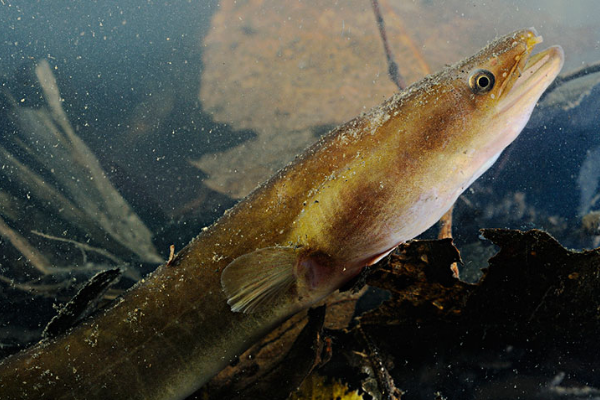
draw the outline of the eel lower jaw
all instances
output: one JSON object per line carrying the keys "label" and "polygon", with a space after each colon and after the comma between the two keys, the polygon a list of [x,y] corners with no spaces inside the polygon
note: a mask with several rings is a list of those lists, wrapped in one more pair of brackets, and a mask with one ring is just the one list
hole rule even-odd
{"label": "eel lower jaw", "polygon": [[564,52],[560,46],[553,46],[543,51],[530,57],[527,61],[522,71],[508,92],[504,94],[504,98],[500,100],[499,109],[499,114],[503,114],[515,108],[520,109],[530,104],[534,105],[537,100],[556,77],[562,68],[564,61]]}

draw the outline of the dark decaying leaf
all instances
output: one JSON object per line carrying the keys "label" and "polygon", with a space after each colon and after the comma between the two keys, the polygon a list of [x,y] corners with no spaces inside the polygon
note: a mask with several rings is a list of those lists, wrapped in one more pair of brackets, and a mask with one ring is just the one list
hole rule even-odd
{"label": "dark decaying leaf", "polygon": [[112,268],[98,273],[87,282],[72,299],[61,308],[59,312],[48,324],[42,333],[42,337],[47,339],[58,335],[67,331],[96,311],[99,303],[110,286],[117,282],[120,278],[123,272],[120,268]]}
{"label": "dark decaying leaf", "polygon": [[[397,385],[408,393],[407,399],[434,398],[436,393],[452,398],[481,399],[522,398],[584,398],[579,396],[597,392],[597,356],[600,350],[596,337],[600,329],[600,250],[577,252],[566,250],[553,238],[543,231],[533,230],[526,232],[502,229],[487,229],[482,231],[483,236],[502,248],[491,260],[478,285],[469,285],[457,280],[452,284],[444,283],[429,271],[442,271],[448,267],[449,258],[437,265],[422,242],[414,242],[402,250],[400,257],[394,257],[390,266],[372,277],[370,284],[384,287],[392,292],[392,299],[361,318],[360,326],[396,364],[391,374]],[[420,250],[410,256],[411,248]]]}
{"label": "dark decaying leaf", "polygon": [[[482,235],[500,248],[498,254],[492,257],[479,284],[467,284],[453,277],[451,265],[460,261],[460,255],[450,239],[413,241],[400,247],[387,264],[382,265],[367,278],[367,284],[390,292],[390,299],[351,322],[326,331],[332,347],[329,362],[319,364],[311,379],[318,375],[349,384],[349,390],[358,390],[366,398],[434,399],[439,398],[482,399],[530,398],[557,399],[582,399],[598,393],[597,362],[600,346],[596,338],[600,328],[600,250],[577,252],[567,250],[548,234],[540,230],[523,231],[500,229],[482,230]],[[285,398],[285,390],[291,390],[300,385],[298,380],[313,367],[321,352],[315,351],[314,330],[305,327],[303,332],[312,332],[311,340],[297,338],[304,316],[296,316],[284,329],[289,335],[285,341],[294,345],[281,346],[284,335],[271,336],[259,345],[270,349],[271,362],[264,356],[250,368],[247,360],[242,360],[227,373],[230,380],[224,380],[222,373],[208,386],[220,389],[206,392],[208,398],[259,398],[257,392]],[[294,394],[295,399],[305,398],[301,391]]]}

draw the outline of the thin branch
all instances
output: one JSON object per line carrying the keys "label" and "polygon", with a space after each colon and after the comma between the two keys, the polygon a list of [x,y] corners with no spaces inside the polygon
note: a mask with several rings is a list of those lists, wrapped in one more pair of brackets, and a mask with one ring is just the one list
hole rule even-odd
{"label": "thin branch", "polygon": [[33,246],[29,242],[26,238],[13,229],[6,223],[2,217],[0,217],[0,235],[9,241],[28,261],[33,267],[43,274],[50,274],[50,264],[47,258]]}
{"label": "thin branch", "polygon": [[[84,262],[85,262],[85,251],[88,251],[96,253],[110,260],[124,269],[124,276],[126,276],[137,282],[142,278],[139,272],[133,268],[125,267],[127,263],[111,253],[101,248],[97,248],[71,239],[58,237],[33,230],[31,231],[33,233],[47,239],[72,244],[82,251],[84,255]],[[57,271],[66,270],[71,270],[74,268],[66,267],[62,268],[54,267],[52,269]],[[91,263],[86,263],[84,264],[88,265],[87,269],[94,270],[97,266]],[[82,270],[82,267],[77,267],[77,270]]]}
{"label": "thin branch", "polygon": [[68,280],[64,280],[60,282],[51,284],[37,284],[30,282],[32,281],[23,283],[15,282],[15,280],[2,275],[0,275],[0,282],[3,282],[7,284],[11,287],[27,292],[42,295],[45,297],[54,298],[58,290],[66,288],[72,285],[72,281]]}
{"label": "thin branch", "polygon": [[[438,239],[452,238],[452,230],[453,214],[453,210],[455,205],[453,204],[451,208],[444,214],[440,220],[440,227],[438,235]],[[451,264],[451,269],[455,278],[459,279],[459,273],[458,264],[459,263],[455,262]]]}
{"label": "thin branch", "polygon": [[406,83],[404,79],[400,74],[398,65],[395,61],[390,47],[388,41],[383,16],[382,16],[379,4],[379,0],[371,0],[371,2],[377,23],[384,48],[384,50],[388,63],[388,73],[391,79],[401,91],[406,87]]}
{"label": "thin branch", "polygon": [[35,230],[30,231],[37,235],[47,239],[68,243],[75,245],[76,247],[85,251],[85,250],[99,254],[114,262],[117,264],[124,264],[124,261],[123,261],[114,255],[104,249],[98,248],[82,243],[76,241],[71,239],[58,237],[40,232]]}

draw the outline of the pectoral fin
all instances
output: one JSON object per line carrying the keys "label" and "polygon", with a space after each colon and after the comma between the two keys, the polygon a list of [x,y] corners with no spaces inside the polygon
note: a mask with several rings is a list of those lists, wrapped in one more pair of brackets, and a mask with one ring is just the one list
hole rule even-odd
{"label": "pectoral fin", "polygon": [[267,309],[280,297],[285,295],[296,279],[294,270],[299,256],[299,249],[288,247],[271,247],[257,250],[239,257],[230,263],[223,271],[221,278],[222,286],[232,310],[238,312],[250,313]]}

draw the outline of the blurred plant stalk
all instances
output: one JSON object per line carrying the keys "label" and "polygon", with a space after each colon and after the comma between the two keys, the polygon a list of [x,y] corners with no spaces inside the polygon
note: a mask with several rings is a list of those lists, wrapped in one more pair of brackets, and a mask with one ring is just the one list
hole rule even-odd
{"label": "blurred plant stalk", "polygon": [[[31,243],[32,234],[55,243],[64,242],[71,243],[83,253],[86,263],[86,252],[94,252],[112,263],[124,264],[132,260],[150,263],[159,263],[163,261],[153,245],[151,232],[110,182],[96,157],[85,143],[77,136],[64,111],[56,79],[47,60],[42,60],[35,65],[34,73],[39,83],[45,104],[40,107],[23,106],[6,90],[4,94],[9,104],[8,111],[9,119],[16,129],[6,134],[0,145],[0,174],[2,186],[0,200],[0,236],[4,238],[26,258],[29,264],[42,274],[49,274],[70,267],[56,264],[54,260]],[[41,221],[31,221],[32,214],[27,211],[31,206],[49,217]],[[85,238],[85,243],[74,240],[66,230],[60,228],[68,225]],[[36,232],[31,229],[32,222],[35,227]],[[48,224],[54,220],[57,225]],[[35,226],[40,223],[46,226]]]}

